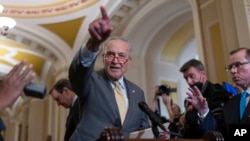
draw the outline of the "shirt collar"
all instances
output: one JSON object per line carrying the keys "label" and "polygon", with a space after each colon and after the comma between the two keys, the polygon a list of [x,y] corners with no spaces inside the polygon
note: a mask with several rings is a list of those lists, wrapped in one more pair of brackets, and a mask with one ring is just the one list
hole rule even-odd
{"label": "shirt collar", "polygon": [[245,90],[249,95],[250,93],[250,87],[249,87]]}
{"label": "shirt collar", "polygon": [[76,94],[73,99],[73,101],[71,107],[73,107],[78,97]]}
{"label": "shirt collar", "polygon": [[[123,89],[125,89],[124,77],[121,77],[118,81],[122,88]],[[114,81],[109,80],[111,81],[112,88],[116,87],[115,86],[113,82]]]}

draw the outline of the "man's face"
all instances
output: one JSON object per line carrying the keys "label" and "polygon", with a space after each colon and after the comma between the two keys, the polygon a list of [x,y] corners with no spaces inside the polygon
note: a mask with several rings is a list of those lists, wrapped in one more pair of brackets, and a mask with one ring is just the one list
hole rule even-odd
{"label": "man's face", "polygon": [[127,70],[131,60],[130,56],[130,52],[129,47],[127,43],[121,40],[111,40],[108,44],[104,55],[103,56],[104,68],[107,74],[110,78],[110,79],[114,80],[114,81],[119,79],[124,75]]}
{"label": "man's face", "polygon": [[232,75],[232,79],[235,84],[240,87],[244,90],[246,90],[250,85],[250,64],[246,62],[248,62],[250,61],[245,58],[246,54],[245,50],[242,50],[230,56],[229,61],[229,68],[231,68],[230,71]]}
{"label": "man's face", "polygon": [[187,82],[189,86],[191,86],[195,83],[199,82],[204,83],[206,77],[205,76],[204,77],[205,73],[204,71],[200,71],[193,67],[190,67],[187,71],[183,73],[183,76],[186,81]]}
{"label": "man's face", "polygon": [[62,91],[64,92],[60,93],[56,90],[54,88],[51,93],[51,95],[55,101],[56,101],[59,106],[61,105],[66,108],[70,108],[71,106],[71,102],[70,104],[69,99],[67,95],[64,90]]}

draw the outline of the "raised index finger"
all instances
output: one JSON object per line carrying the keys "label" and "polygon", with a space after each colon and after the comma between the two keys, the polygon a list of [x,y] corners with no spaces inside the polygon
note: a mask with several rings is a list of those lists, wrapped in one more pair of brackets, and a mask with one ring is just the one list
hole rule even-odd
{"label": "raised index finger", "polygon": [[105,20],[109,20],[109,17],[106,11],[105,7],[101,6],[100,8],[102,16],[102,19]]}

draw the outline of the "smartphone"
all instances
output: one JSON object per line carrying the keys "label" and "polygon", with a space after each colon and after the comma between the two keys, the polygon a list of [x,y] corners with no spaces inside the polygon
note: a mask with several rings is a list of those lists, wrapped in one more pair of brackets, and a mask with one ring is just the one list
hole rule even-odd
{"label": "smartphone", "polygon": [[46,93],[46,86],[39,84],[34,83],[30,83],[26,85],[23,91],[26,96],[30,96],[30,97],[43,99],[45,97]]}

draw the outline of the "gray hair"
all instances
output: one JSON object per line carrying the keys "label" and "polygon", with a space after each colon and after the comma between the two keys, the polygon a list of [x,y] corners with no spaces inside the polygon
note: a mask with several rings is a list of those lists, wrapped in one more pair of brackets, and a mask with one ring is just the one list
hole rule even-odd
{"label": "gray hair", "polygon": [[126,39],[122,37],[114,36],[107,39],[107,40],[102,47],[103,53],[105,54],[106,53],[107,45],[110,41],[115,40],[119,40],[123,41],[128,44],[129,50],[131,54],[132,50],[131,43]]}

